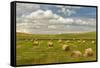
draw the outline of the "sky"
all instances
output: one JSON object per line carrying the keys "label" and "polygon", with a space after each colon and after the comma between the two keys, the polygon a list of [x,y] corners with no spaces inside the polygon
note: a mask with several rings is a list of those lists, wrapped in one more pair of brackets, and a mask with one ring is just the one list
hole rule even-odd
{"label": "sky", "polygon": [[17,32],[27,33],[34,34],[55,34],[70,33],[74,33],[89,32],[96,31],[96,8],[94,7],[86,7],[76,6],[72,6],[56,5],[41,4],[37,4],[21,3],[17,3],[16,6],[16,23]]}

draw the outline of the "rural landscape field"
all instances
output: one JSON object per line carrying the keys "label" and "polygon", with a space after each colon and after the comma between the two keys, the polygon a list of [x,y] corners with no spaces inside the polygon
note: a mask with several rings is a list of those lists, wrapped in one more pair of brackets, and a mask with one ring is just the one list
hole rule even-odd
{"label": "rural landscape field", "polygon": [[[94,32],[90,32],[88,33],[71,34],[67,34],[51,35],[46,35],[48,34],[43,35],[39,34],[31,34],[17,33],[17,37],[15,38],[17,38],[16,42],[17,40],[16,47],[17,53],[15,54],[17,54],[16,58],[17,57],[16,59],[17,65],[22,65],[37,64],[41,64],[56,63],[72,62],[88,61],[95,61],[96,59],[96,33]],[[71,57],[71,55],[72,51],[77,50],[79,50],[83,54],[86,48],[92,48],[93,50],[93,56],[87,57],[82,56],[78,57]],[[64,44],[68,45],[70,46],[70,50],[66,51],[62,49],[62,48]],[[51,47],[48,46],[48,42],[51,40],[53,42],[53,46]],[[36,40],[40,43],[38,45],[34,46],[34,42],[32,41]],[[60,39],[61,41],[58,40]]]}
{"label": "rural landscape field", "polygon": [[44,64],[63,63],[77,62],[96,61],[97,59],[96,51],[97,47],[97,32],[96,28],[97,23],[96,18],[97,13],[96,12],[97,8],[96,7],[84,6],[65,5],[63,5],[43,4],[25,3],[16,3],[16,65],[27,65]]}

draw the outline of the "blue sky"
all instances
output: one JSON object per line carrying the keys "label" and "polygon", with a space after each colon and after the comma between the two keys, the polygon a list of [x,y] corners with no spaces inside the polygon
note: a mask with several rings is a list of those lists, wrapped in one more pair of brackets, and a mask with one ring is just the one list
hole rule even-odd
{"label": "blue sky", "polygon": [[33,33],[38,34],[51,34],[72,33],[87,32],[96,31],[96,8],[94,7],[85,7],[75,6],[71,6],[55,5],[51,5],[39,4],[35,4],[21,3],[17,3],[17,9],[16,7],[17,15],[16,14],[17,22],[17,32]]}
{"label": "blue sky", "polygon": [[[44,10],[48,10],[48,9],[53,11],[55,13],[62,16],[67,17],[82,17],[95,18],[96,16],[96,8],[90,7],[80,7],[78,8],[80,9],[70,8],[68,8],[72,11],[73,11],[77,12],[69,16],[63,14],[63,12],[59,12],[56,10],[62,10],[62,8],[58,7],[57,7],[54,5],[47,5],[49,6],[45,5],[41,5],[40,8]],[[77,7],[79,6],[71,6],[73,7]],[[66,7],[66,9],[67,9],[67,8]]]}

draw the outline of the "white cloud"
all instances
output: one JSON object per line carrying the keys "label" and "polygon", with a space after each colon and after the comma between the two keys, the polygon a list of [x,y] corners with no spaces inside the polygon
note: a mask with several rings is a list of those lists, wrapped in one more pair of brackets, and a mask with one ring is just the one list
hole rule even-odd
{"label": "white cloud", "polygon": [[54,25],[49,25],[48,28],[52,29],[56,29],[56,26]]}
{"label": "white cloud", "polygon": [[67,9],[65,12],[65,14],[68,14],[68,16],[72,16],[70,15],[77,13],[73,10],[71,10]]}
{"label": "white cloud", "polygon": [[48,10],[44,12],[44,15],[47,19],[48,17],[51,18],[53,17],[53,14],[51,10]]}
{"label": "white cloud", "polygon": [[70,6],[66,5],[68,6],[61,5],[57,5],[56,7],[60,8],[64,8],[63,7],[67,9],[79,9],[83,7],[77,6]]}
{"label": "white cloud", "polygon": [[81,19],[75,19],[75,24],[83,25],[87,25],[94,26],[96,25],[96,19],[90,19],[92,18],[88,19],[83,19],[79,18]]}
{"label": "white cloud", "polygon": [[22,3],[18,3],[17,2],[16,7],[17,16],[20,16],[24,14],[25,15],[37,10],[41,7],[40,6],[39,4],[32,4]]}
{"label": "white cloud", "polygon": [[[19,18],[17,18],[17,31],[19,32],[34,33],[38,33],[45,32],[43,33],[47,32],[46,33],[49,31],[52,31],[48,33],[57,33],[62,32],[62,33],[71,31],[75,32],[76,31],[86,31],[93,30],[95,27],[96,21],[95,19],[91,19],[90,17],[90,19],[80,18],[65,18],[56,14],[55,14],[50,10],[45,10],[47,11],[42,10],[38,9],[40,10],[34,11],[28,15],[24,15]],[[36,32],[36,31],[40,31],[41,32]],[[91,28],[92,26],[94,28]],[[90,25],[91,27],[89,27]],[[55,31],[57,32],[54,32]]]}
{"label": "white cloud", "polygon": [[75,21],[71,18],[65,18],[61,17],[57,20],[61,23],[62,23],[70,24]]}
{"label": "white cloud", "polygon": [[70,24],[74,22],[75,21],[71,18],[68,18],[60,17],[56,19],[52,19],[48,21],[51,23],[58,24]]}
{"label": "white cloud", "polygon": [[81,8],[83,7],[73,6],[55,6],[61,9],[57,11],[60,13],[63,13],[64,15],[71,16],[71,15],[76,13],[76,10]]}
{"label": "white cloud", "polygon": [[40,19],[38,20],[45,19],[45,20],[48,19],[55,19],[59,18],[59,16],[55,14],[53,14],[51,10],[45,10],[47,11],[40,10],[36,10],[38,11],[33,12],[30,14],[24,17],[31,19]]}
{"label": "white cloud", "polygon": [[76,11],[71,9],[67,9],[64,7],[62,8],[60,9],[62,10],[58,10],[59,13],[63,13],[64,15],[71,16],[71,15],[76,13]]}

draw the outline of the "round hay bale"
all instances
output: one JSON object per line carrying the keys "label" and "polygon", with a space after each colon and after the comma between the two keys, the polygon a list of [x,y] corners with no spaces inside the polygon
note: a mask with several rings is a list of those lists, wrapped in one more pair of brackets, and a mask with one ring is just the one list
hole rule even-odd
{"label": "round hay bale", "polygon": [[75,58],[83,56],[81,55],[83,54],[79,51],[74,51],[71,53],[71,57],[75,57]]}
{"label": "round hay bale", "polygon": [[75,38],[72,39],[75,40]]}
{"label": "round hay bale", "polygon": [[63,41],[60,39],[57,41],[60,43]]}
{"label": "round hay bale", "polygon": [[49,41],[48,44],[49,47],[53,47],[53,42]]}
{"label": "round hay bale", "polygon": [[70,46],[65,44],[62,46],[62,48],[63,50],[68,51],[70,50]]}
{"label": "round hay bale", "polygon": [[85,40],[81,41],[84,43],[85,43]]}
{"label": "round hay bale", "polygon": [[33,47],[35,44],[35,46],[39,45],[39,42],[35,40],[33,43]]}
{"label": "round hay bale", "polygon": [[92,41],[93,45],[95,42],[96,41]]}
{"label": "round hay bale", "polygon": [[81,42],[79,39],[78,42]]}
{"label": "round hay bale", "polygon": [[67,41],[67,43],[71,41],[67,40],[66,43]]}
{"label": "round hay bale", "polygon": [[85,57],[89,57],[93,56],[93,49],[92,48],[88,48],[86,49],[85,50],[85,51],[83,55]]}

